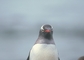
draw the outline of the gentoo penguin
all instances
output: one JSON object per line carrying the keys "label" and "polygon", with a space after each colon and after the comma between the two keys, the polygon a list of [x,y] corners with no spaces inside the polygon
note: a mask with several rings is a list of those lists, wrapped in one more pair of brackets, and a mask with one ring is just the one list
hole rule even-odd
{"label": "gentoo penguin", "polygon": [[46,24],[42,26],[41,27],[39,33],[38,39],[36,41],[30,52],[28,57],[27,60],[60,60],[58,56],[58,54],[55,43],[53,39],[53,29],[51,25],[47,24]]}

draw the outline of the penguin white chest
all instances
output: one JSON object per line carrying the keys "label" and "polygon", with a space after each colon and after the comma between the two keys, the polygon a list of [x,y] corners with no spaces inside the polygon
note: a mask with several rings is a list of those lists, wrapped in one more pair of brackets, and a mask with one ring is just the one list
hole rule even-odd
{"label": "penguin white chest", "polygon": [[35,44],[31,50],[30,53],[30,60],[58,60],[58,55],[57,50],[55,45],[51,44]]}

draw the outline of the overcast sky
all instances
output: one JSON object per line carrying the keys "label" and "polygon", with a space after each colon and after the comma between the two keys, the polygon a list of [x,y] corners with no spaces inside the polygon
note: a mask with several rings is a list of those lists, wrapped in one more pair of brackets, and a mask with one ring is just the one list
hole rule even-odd
{"label": "overcast sky", "polygon": [[71,29],[72,28],[78,27],[83,28],[84,22],[84,0],[0,0],[0,27],[2,27],[6,28],[12,26],[14,27],[18,26],[19,28],[23,28],[23,27],[25,28],[29,26],[36,26],[40,24],[51,24],[55,26],[55,25],[59,27],[67,28]]}

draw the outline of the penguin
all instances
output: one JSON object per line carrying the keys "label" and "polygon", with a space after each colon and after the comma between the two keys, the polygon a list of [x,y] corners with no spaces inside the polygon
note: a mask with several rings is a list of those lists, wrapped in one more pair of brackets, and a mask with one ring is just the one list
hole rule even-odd
{"label": "penguin", "polygon": [[78,60],[84,60],[84,56],[80,56],[82,57],[78,58]]}
{"label": "penguin", "polygon": [[35,43],[30,51],[28,56],[27,59],[28,60],[60,60],[60,58],[59,58],[57,50],[56,45],[53,38],[53,27],[51,25],[47,24],[43,25],[42,25],[39,32],[39,35]]}

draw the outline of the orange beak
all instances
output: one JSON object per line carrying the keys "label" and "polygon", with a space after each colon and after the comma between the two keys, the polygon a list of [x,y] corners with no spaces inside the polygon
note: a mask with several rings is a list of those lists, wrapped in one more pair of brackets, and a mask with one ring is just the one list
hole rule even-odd
{"label": "orange beak", "polygon": [[45,32],[49,32],[48,33],[52,31],[50,30],[45,30]]}

